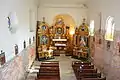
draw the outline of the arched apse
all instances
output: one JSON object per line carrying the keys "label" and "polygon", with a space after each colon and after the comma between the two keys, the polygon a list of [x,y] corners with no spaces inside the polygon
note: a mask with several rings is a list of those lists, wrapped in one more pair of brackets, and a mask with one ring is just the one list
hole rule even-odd
{"label": "arched apse", "polygon": [[75,30],[76,25],[75,21],[71,15],[67,14],[60,14],[56,15],[53,19],[53,24],[51,25],[54,25],[57,19],[63,17],[61,18],[65,20],[64,21],[65,25],[70,27],[70,33],[72,33],[73,34]]}

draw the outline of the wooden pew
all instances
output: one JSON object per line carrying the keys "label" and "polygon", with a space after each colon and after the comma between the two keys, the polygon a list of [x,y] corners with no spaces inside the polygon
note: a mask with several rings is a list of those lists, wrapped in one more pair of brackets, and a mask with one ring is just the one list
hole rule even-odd
{"label": "wooden pew", "polygon": [[91,62],[86,62],[76,61],[78,62],[74,61],[72,63],[72,67],[84,65],[84,66],[87,65],[91,65]]}
{"label": "wooden pew", "polygon": [[94,69],[94,65],[81,65],[79,66],[73,66],[73,69],[76,74],[77,70],[84,69]]}
{"label": "wooden pew", "polygon": [[97,69],[81,69],[77,70],[77,72],[82,73],[97,73]]}
{"label": "wooden pew", "polygon": [[84,63],[90,63],[91,65],[91,62],[87,62],[77,61],[72,61],[72,64],[77,64],[81,63],[79,64]]}
{"label": "wooden pew", "polygon": [[61,80],[56,76],[41,76],[40,78],[36,78],[35,80]]}
{"label": "wooden pew", "polygon": [[48,70],[59,71],[59,67],[40,67],[40,70]]}
{"label": "wooden pew", "polygon": [[73,69],[76,73],[76,70],[81,69],[94,69],[94,65],[82,65],[80,66],[74,66]]}
{"label": "wooden pew", "polygon": [[54,79],[56,80],[60,80],[60,76],[59,72],[55,72],[51,73],[50,71],[50,73],[48,72],[44,73],[46,72],[42,73],[37,73],[37,78],[41,80],[43,79],[47,80],[51,79],[55,80]]}
{"label": "wooden pew", "polygon": [[39,72],[38,71],[36,80],[60,80],[60,76],[59,67],[59,62],[57,61],[44,61],[46,62],[41,62]]}
{"label": "wooden pew", "polygon": [[40,67],[59,67],[59,64],[56,64],[52,63],[54,64],[49,63],[47,64],[41,64]]}
{"label": "wooden pew", "polygon": [[59,67],[40,67],[39,72],[40,73],[45,73],[50,72],[48,73],[52,72],[50,73],[58,72],[59,74]]}
{"label": "wooden pew", "polygon": [[102,78],[83,78],[80,80],[106,80],[106,77]]}
{"label": "wooden pew", "polygon": [[82,70],[77,70],[75,73],[76,77],[80,76],[82,73],[97,73],[97,69],[80,69]]}
{"label": "wooden pew", "polygon": [[76,80],[81,80],[83,78],[101,78],[101,73],[80,73],[82,74],[78,74],[80,75],[76,77],[78,79]]}
{"label": "wooden pew", "polygon": [[59,61],[44,61],[46,62],[41,62],[41,64],[59,64]]}
{"label": "wooden pew", "polygon": [[79,66],[79,68],[84,69],[94,69],[94,65],[83,65]]}

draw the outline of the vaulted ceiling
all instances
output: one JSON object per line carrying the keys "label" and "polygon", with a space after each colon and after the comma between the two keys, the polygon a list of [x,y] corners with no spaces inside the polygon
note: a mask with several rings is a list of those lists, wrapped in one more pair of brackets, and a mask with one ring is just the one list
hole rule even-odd
{"label": "vaulted ceiling", "polygon": [[41,4],[82,4],[80,3],[84,4],[88,1],[86,0],[39,0]]}

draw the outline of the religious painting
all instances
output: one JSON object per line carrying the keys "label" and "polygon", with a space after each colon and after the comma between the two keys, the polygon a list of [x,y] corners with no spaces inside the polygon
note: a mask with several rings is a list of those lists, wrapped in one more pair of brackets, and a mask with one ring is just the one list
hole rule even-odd
{"label": "religious painting", "polygon": [[42,35],[40,38],[40,44],[45,45],[48,43],[48,37],[46,35]]}
{"label": "religious painting", "polygon": [[19,45],[15,44],[15,55],[19,54],[18,53],[18,46]]}
{"label": "religious painting", "polygon": [[106,21],[106,27],[105,40],[112,41],[113,41],[114,33],[114,28],[115,24],[113,20],[114,20],[114,18],[109,16]]}
{"label": "religious painting", "polygon": [[58,27],[57,30],[57,34],[62,34],[62,32],[63,32],[61,27]]}
{"label": "religious painting", "polygon": [[8,24],[8,28],[11,33],[15,33],[17,29],[18,21],[17,17],[16,12],[10,12],[8,15],[7,20]]}
{"label": "religious painting", "polygon": [[41,27],[43,31],[46,30],[46,25],[44,25]]}
{"label": "religious painting", "polygon": [[5,51],[4,53],[1,49],[0,58],[0,66],[4,64],[6,62],[5,57]]}
{"label": "religious painting", "polygon": [[62,18],[58,18],[56,22],[56,24],[60,25],[64,24],[63,19]]}

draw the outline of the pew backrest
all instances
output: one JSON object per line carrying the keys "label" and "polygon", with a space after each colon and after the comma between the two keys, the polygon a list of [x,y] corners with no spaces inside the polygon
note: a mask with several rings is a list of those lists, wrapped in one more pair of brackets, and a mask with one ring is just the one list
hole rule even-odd
{"label": "pew backrest", "polygon": [[101,78],[101,73],[83,73],[79,74],[79,77],[82,78]]}
{"label": "pew backrest", "polygon": [[106,80],[106,77],[102,78],[83,78],[80,80]]}
{"label": "pew backrest", "polygon": [[97,69],[80,69],[76,72],[83,73],[97,73]]}

